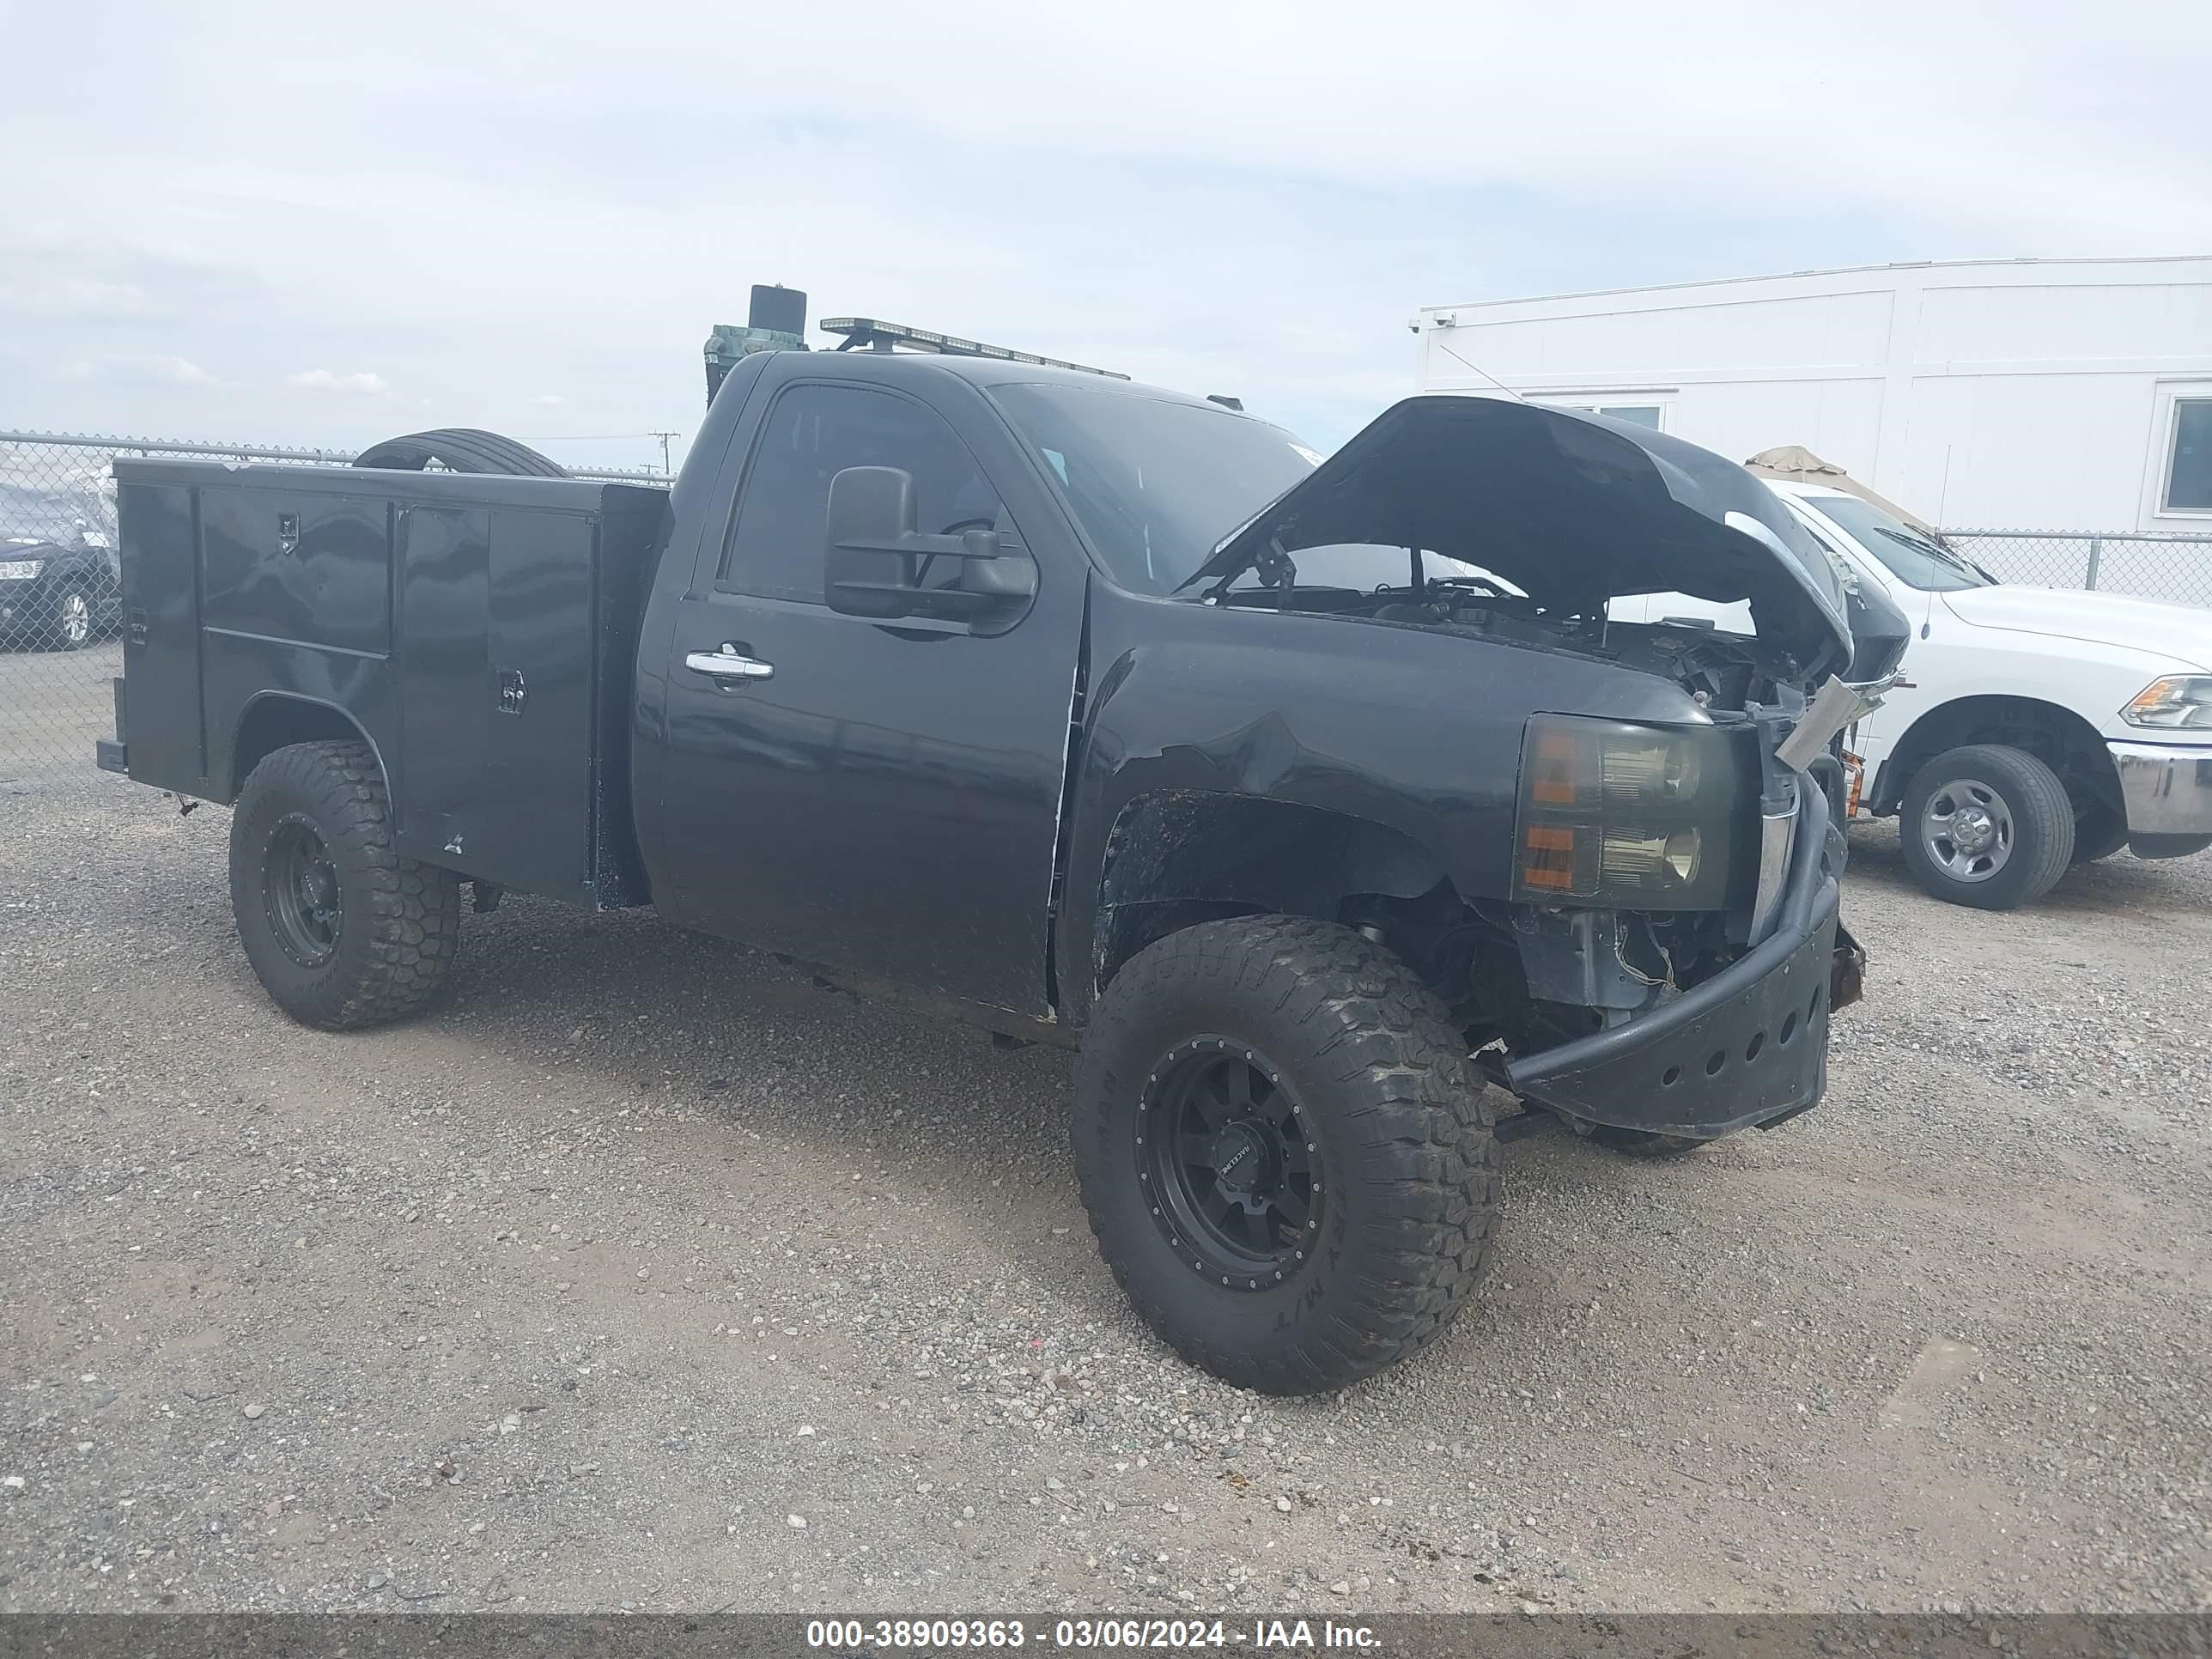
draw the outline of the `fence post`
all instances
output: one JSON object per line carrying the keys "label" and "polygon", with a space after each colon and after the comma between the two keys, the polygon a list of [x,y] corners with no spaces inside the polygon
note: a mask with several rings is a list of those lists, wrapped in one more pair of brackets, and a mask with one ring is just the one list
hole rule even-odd
{"label": "fence post", "polygon": [[2097,587],[2101,556],[2102,538],[2092,537],[2089,543],[2085,587],[2094,591]]}

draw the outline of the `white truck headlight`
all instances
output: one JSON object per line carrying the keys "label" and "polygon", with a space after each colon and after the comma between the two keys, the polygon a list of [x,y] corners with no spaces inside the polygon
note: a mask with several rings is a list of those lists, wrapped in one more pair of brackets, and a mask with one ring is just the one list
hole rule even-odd
{"label": "white truck headlight", "polygon": [[34,580],[42,574],[46,562],[40,558],[0,561],[0,580]]}
{"label": "white truck headlight", "polygon": [[2152,683],[2124,707],[2119,714],[2126,723],[2141,727],[2167,729],[2212,729],[2212,676],[2167,676]]}

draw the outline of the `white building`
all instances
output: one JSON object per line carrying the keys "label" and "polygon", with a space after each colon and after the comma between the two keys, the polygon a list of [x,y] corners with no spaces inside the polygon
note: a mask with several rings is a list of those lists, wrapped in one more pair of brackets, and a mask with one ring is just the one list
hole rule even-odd
{"label": "white building", "polygon": [[1926,519],[1945,526],[2082,532],[2212,532],[2212,258],[1967,262],[1883,266],[1424,308],[1418,319],[1419,389],[1523,397],[1638,419],[1739,460],[1776,445],[1802,444]]}

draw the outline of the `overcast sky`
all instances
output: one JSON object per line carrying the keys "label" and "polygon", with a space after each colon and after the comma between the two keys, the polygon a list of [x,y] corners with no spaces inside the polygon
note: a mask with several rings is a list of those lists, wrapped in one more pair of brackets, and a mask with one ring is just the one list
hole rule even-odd
{"label": "overcast sky", "polygon": [[435,423],[491,426],[570,461],[636,465],[702,413],[701,344],[711,323],[743,321],[749,284],[775,280],[811,291],[813,316],[868,313],[1109,367],[1190,391],[1230,392],[1329,447],[1412,386],[1411,314],[1419,305],[1889,260],[2212,252],[2212,5],[1841,5],[1357,3],[848,0],[825,5],[273,3],[113,4],[0,0],[6,162],[0,169],[0,426],[343,445]]}

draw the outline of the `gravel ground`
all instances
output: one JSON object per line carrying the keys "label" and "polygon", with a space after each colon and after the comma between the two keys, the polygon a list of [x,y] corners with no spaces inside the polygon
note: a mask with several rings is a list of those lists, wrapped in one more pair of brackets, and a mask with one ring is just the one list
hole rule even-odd
{"label": "gravel ground", "polygon": [[264,1000],[234,945],[222,875],[227,821],[84,769],[0,762],[1,1248],[0,1608],[1023,1610],[1504,1609],[2194,1608],[2212,1605],[2212,1397],[2204,1319],[2212,1129],[2212,860],[2094,866],[2031,912],[1986,917],[1921,898],[1885,831],[1860,833],[1846,913],[1873,952],[1867,1003],[1839,1017],[1829,1101],[1789,1127],[1654,1165],[1550,1135],[1508,1148],[1502,1240],[1487,1291],[1434,1350],[1340,1397],[1276,1402],[1187,1370],[1138,1327],[1092,1250],[1064,1154],[1069,1060],[824,991],[766,959],[630,915],[596,917],[523,900],[470,923],[450,1002],[409,1026],[341,1038],[291,1026]]}

